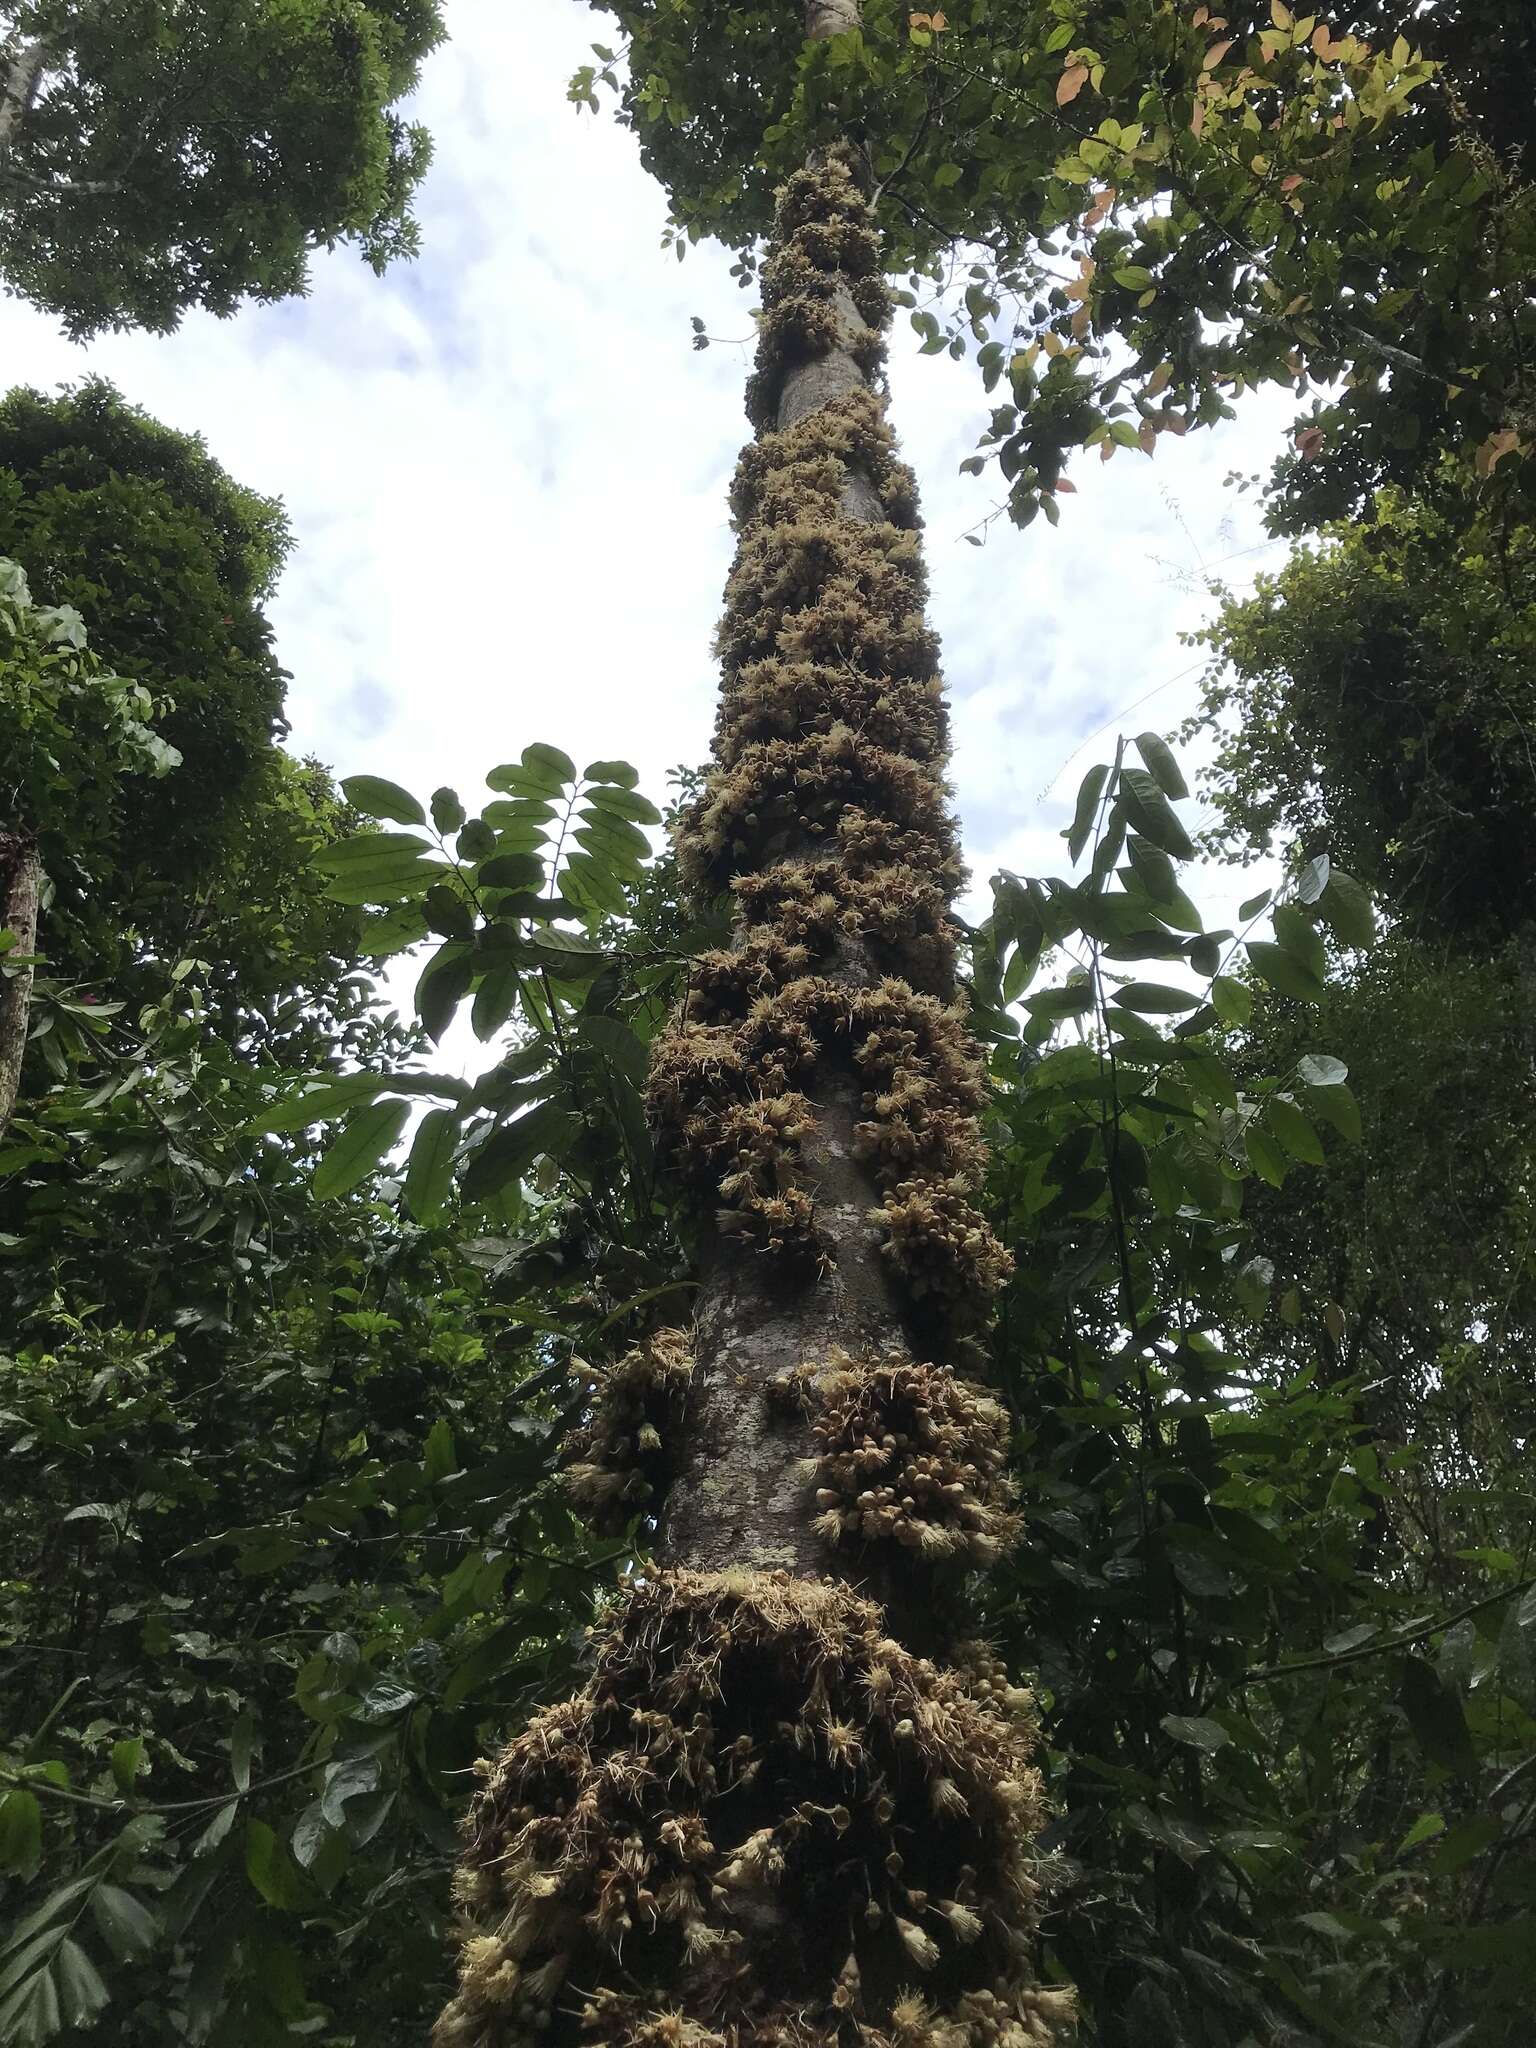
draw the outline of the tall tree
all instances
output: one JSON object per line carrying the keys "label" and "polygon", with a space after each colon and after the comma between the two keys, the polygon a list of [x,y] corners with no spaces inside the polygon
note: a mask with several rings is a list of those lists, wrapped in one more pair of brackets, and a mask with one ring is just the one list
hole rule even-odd
{"label": "tall tree", "polygon": [[281,506],[239,485],[210,454],[201,439],[168,428],[128,402],[106,380],[90,379],[53,395],[20,386],[0,399],[0,549],[22,565],[37,590],[80,610],[100,656],[168,702],[165,735],[184,757],[186,773],[168,782],[152,815],[125,810],[115,819],[111,875],[101,875],[113,916],[162,944],[177,945],[188,921],[188,904],[216,873],[261,781],[272,769],[286,677],[272,650],[272,630],[263,610],[290,543]]}
{"label": "tall tree", "polygon": [[304,291],[311,251],[352,241],[376,270],[416,247],[409,203],[430,157],[426,132],[395,111],[443,30],[437,0],[229,0],[186,8],[165,0],[21,0],[0,11],[0,276],[9,288],[60,316],[75,339],[115,326],[171,330],[190,306],[228,315],[243,299],[273,300]]}
{"label": "tall tree", "polygon": [[[490,1769],[473,1814],[461,1888],[470,1923],[459,1992],[437,2028],[440,2044],[492,2044],[537,2025],[559,2040],[865,2041],[1045,2044],[1071,1997],[1039,1986],[1031,1962],[1039,1801],[1026,1700],[980,1650],[957,1667],[955,1577],[993,1554],[1009,1524],[1004,1411],[960,1371],[962,1333],[1009,1267],[979,1211],[981,1065],[956,1007],[948,905],[961,871],[942,778],[947,725],[924,597],[913,482],[897,459],[877,386],[890,301],[861,152],[833,140],[784,183],[770,236],[748,446],[731,492],[739,539],[719,640],[723,681],[712,768],[680,834],[686,870],[703,892],[735,885],[732,944],[702,956],[650,1067],[651,1118],[694,1203],[702,1245],[693,1330],[656,1332],[610,1381],[580,1477],[599,1505],[627,1492],[626,1464],[671,1465],[658,1545],[665,1568],[633,1591],[603,1629],[587,1687],[535,1719]],[[810,0],[804,26],[813,42],[856,24],[852,0]]]}
{"label": "tall tree", "polygon": [[976,470],[998,469],[1013,520],[1059,516],[1058,484],[1081,450],[1106,458],[1228,418],[1236,395],[1268,382],[1313,398],[1281,481],[1290,530],[1355,508],[1376,482],[1414,476],[1446,448],[1498,465],[1501,491],[1521,489],[1531,437],[1529,272],[1536,211],[1519,153],[1525,134],[1518,81],[1531,67],[1529,36],[1483,0],[1425,10],[1405,0],[1363,0],[1329,16],[1274,0],[1208,8],[1155,0],[964,0],[928,11],[899,0],[867,0],[860,23],[839,10],[837,33],[806,47],[788,32],[789,0],[729,0],[723,10],[605,0],[627,39],[624,72],[606,47],[572,81],[573,98],[598,106],[600,85],[613,92],[668,192],[678,235],[717,234],[742,251],[741,276],[749,282],[773,184],[831,124],[860,133],[879,184],[890,268],[910,272],[911,318],[928,351],[972,358],[993,398]]}

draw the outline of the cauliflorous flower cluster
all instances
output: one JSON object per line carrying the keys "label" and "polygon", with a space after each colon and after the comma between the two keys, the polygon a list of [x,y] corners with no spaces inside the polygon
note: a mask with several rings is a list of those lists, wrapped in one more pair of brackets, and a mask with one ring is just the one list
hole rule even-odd
{"label": "cauliflorous flower cluster", "polygon": [[778,194],[774,245],[762,271],[763,300],[756,365],[745,394],[748,417],[758,429],[771,423],[786,368],[840,346],[848,351],[866,376],[873,376],[885,363],[885,332],[892,302],[880,273],[880,241],[851,154],[832,149],[793,175]]}
{"label": "cauliflorous flower cluster", "polygon": [[[887,1225],[886,1251],[914,1297],[930,1296],[956,1316],[1007,1278],[1009,1259],[970,1200],[983,1166],[976,1112],[982,1098],[983,1078],[961,1014],[894,976],[867,985],[809,975],[776,986],[771,946],[704,955],[680,1017],[654,1047],[648,1088],[651,1117],[667,1150],[694,1184],[716,1187],[733,1226],[750,1231],[767,1250],[817,1250],[814,1199],[801,1174],[800,1150],[817,1123],[809,1089],[830,1057],[856,1077],[863,1114],[852,1130],[854,1146],[886,1200],[871,1213]],[[932,1191],[926,1209],[913,1202],[912,1189]]]}
{"label": "cauliflorous flower cluster", "polygon": [[638,1515],[654,1508],[664,1497],[671,1480],[676,1444],[694,1366],[687,1331],[668,1327],[654,1332],[607,1367],[589,1367],[595,1382],[589,1418],[570,1436],[567,1453],[566,1488],[572,1504],[600,1535],[618,1534]]}
{"label": "cauliflorous flower cluster", "polygon": [[1033,1842],[1042,1820],[1032,1721],[1019,1702],[983,1702],[958,1675],[915,1657],[885,1634],[880,1609],[843,1587],[774,1573],[672,1574],[647,1579],[603,1630],[591,1679],[575,1698],[541,1712],[490,1766],[469,1817],[459,1891],[464,1914],[459,1991],[437,2026],[435,2048],[505,2048],[524,2040],[637,2048],[672,2042],[728,2048],[1048,2048],[1071,2011],[1068,1995],[1036,1984],[1029,1963],[1039,1887]]}
{"label": "cauliflorous flower cluster", "polygon": [[1008,1419],[1004,1408],[982,1388],[943,1366],[908,1361],[856,1360],[835,1349],[824,1363],[803,1365],[774,1384],[773,1399],[809,1417],[819,1449],[812,1465],[818,1533],[834,1546],[894,1543],[924,1562],[988,1565],[1016,1535],[1019,1527],[1008,1469]]}

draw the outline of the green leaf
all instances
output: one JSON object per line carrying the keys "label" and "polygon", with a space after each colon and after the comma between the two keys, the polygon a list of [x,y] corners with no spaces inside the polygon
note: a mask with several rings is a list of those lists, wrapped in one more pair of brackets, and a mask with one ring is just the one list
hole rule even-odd
{"label": "green leaf", "polygon": [[452,1711],[491,1679],[497,1679],[496,1697],[503,1698],[516,1691],[519,1678],[525,1682],[542,1670],[539,1662],[525,1658],[519,1663],[517,1653],[525,1648],[536,1625],[536,1616],[516,1614],[485,1637],[457,1664],[444,1691],[443,1705]]}
{"label": "green leaf", "polygon": [[630,820],[613,815],[605,815],[592,810],[584,810],[578,813],[580,820],[575,836],[592,850],[610,852],[638,868],[651,855],[651,844],[644,831]]}
{"label": "green leaf", "polygon": [[314,1171],[313,1190],[318,1199],[342,1196],[363,1181],[396,1142],[410,1113],[408,1101],[391,1097],[360,1110],[349,1119]]}
{"label": "green leaf", "polygon": [[1117,990],[1111,999],[1114,1004],[1141,1014],[1177,1014],[1195,1010],[1200,1004],[1200,995],[1165,985],[1140,982],[1132,982]]}
{"label": "green leaf", "polygon": [[1296,880],[1296,895],[1299,902],[1305,905],[1315,904],[1326,888],[1331,869],[1331,864],[1328,856],[1324,854],[1313,857],[1306,862]]}
{"label": "green leaf", "polygon": [[309,1088],[283,1099],[243,1129],[252,1134],[300,1130],[318,1122],[328,1121],[374,1098],[385,1089],[418,1095],[445,1096],[458,1101],[466,1101],[472,1092],[468,1083],[452,1076],[436,1074],[396,1073],[390,1076],[363,1073],[338,1078],[322,1086]]}
{"label": "green leaf", "polygon": [[10,1965],[29,1942],[43,1930],[51,1927],[74,1902],[92,1889],[94,1877],[86,1875],[68,1881],[48,1894],[36,1908],[7,1930],[0,1945],[0,1955]]}
{"label": "green leaf", "polygon": [[[1149,771],[1159,787],[1168,798],[1176,800],[1187,798],[1189,794],[1188,786],[1172,750],[1161,736],[1152,732],[1145,732],[1137,736],[1135,743]],[[1151,279],[1143,270],[1139,275]]]}
{"label": "green leaf", "polygon": [[1167,905],[1175,902],[1180,893],[1173,864],[1167,853],[1140,834],[1131,834],[1128,840],[1127,847],[1132,868],[1150,897],[1159,904]]}
{"label": "green leaf", "polygon": [[1210,1756],[1231,1743],[1232,1737],[1222,1725],[1209,1717],[1170,1714],[1162,1717],[1159,1726],[1177,1742],[1196,1748]]}
{"label": "green leaf", "polygon": [[472,863],[481,861],[498,846],[498,837],[491,820],[485,817],[470,818],[458,832],[455,852],[460,861]]}
{"label": "green leaf", "polygon": [[1332,1055],[1320,1054],[1307,1054],[1298,1059],[1296,1070],[1298,1081],[1311,1088],[1339,1087],[1346,1082],[1349,1070],[1345,1062]]}
{"label": "green leaf", "polygon": [[426,816],[418,800],[400,786],[390,781],[369,775],[357,775],[342,779],[340,787],[348,802],[358,811],[370,816],[408,824],[425,825]]}
{"label": "green leaf", "polygon": [[1331,870],[1328,884],[1319,901],[1319,910],[1342,943],[1362,949],[1371,944],[1375,936],[1375,915],[1369,894],[1355,878],[1336,867]]}
{"label": "green leaf", "polygon": [[62,2024],[58,1997],[51,1971],[45,1965],[27,1977],[8,1993],[0,2007],[0,2040],[9,2048],[39,2048],[58,2034]]}
{"label": "green leaf", "polygon": [[65,2024],[76,2027],[89,2027],[110,2002],[110,1992],[87,1952],[71,1937],[66,1936],[59,1948],[54,1967],[57,1976],[60,2003]]}
{"label": "green leaf", "polygon": [[333,1832],[325,1820],[319,1798],[310,1802],[299,1815],[291,1831],[290,1844],[293,1858],[301,1870],[308,1871],[321,1859],[332,1839]]}
{"label": "green leaf", "polygon": [[118,1789],[125,1794],[131,1793],[144,1758],[144,1741],[142,1735],[114,1742],[110,1752],[110,1769]]}
{"label": "green leaf", "polygon": [[662,822],[661,814],[652,803],[632,790],[600,786],[587,791],[585,800],[599,810],[641,824],[657,825]]}
{"label": "green leaf", "polygon": [[1321,984],[1326,978],[1326,954],[1321,940],[1305,911],[1293,905],[1282,905],[1274,911],[1273,924],[1275,934],[1284,949],[1298,959]]}
{"label": "green leaf", "polygon": [[532,851],[498,852],[482,863],[477,872],[477,883],[489,888],[538,891],[544,884],[546,873],[544,860]]}
{"label": "green leaf", "polygon": [[130,1961],[149,1953],[160,1939],[160,1928],[156,1916],[132,1893],[110,1882],[97,1885],[91,1896],[91,1908],[99,1931],[114,1955],[121,1961]]}
{"label": "green leaf", "polygon": [[429,858],[430,845],[413,834],[379,832],[359,834],[318,851],[313,857],[314,866],[332,877],[325,894],[332,900],[351,905],[392,902],[406,896],[419,895],[444,872],[440,862]]}
{"label": "green leaf", "polygon": [[255,1741],[255,1722],[249,1710],[239,1715],[231,1732],[230,1747],[231,1775],[235,1788],[243,1793],[250,1785],[252,1755]]}
{"label": "green leaf", "polygon": [[[560,795],[564,785],[553,781],[546,771],[530,771],[520,763],[500,765],[485,776],[486,783],[492,790],[506,794],[519,805],[542,806],[546,816],[554,816],[554,808],[548,801],[550,797]],[[490,816],[493,810],[507,808],[494,805],[486,807],[486,816]]]}
{"label": "green leaf", "polygon": [[1261,1178],[1278,1189],[1282,1186],[1288,1169],[1285,1157],[1278,1144],[1254,1123],[1250,1122],[1245,1129],[1244,1138],[1249,1161]]}
{"label": "green leaf", "polygon": [[1233,1291],[1247,1316],[1254,1321],[1260,1319],[1267,1308],[1273,1286],[1275,1271],[1273,1261],[1261,1256],[1253,1256],[1242,1263],[1231,1275]]}
{"label": "green leaf", "polygon": [[1246,923],[1257,916],[1269,905],[1273,897],[1273,890],[1266,890],[1240,904],[1238,915],[1240,922]]}
{"label": "green leaf", "polygon": [[622,887],[606,867],[587,853],[578,852],[568,855],[560,876],[560,886],[567,895],[580,902],[583,908],[590,908],[616,916],[626,915],[628,902]]}
{"label": "green leaf", "polygon": [[1230,1025],[1242,1027],[1250,1023],[1253,1010],[1252,992],[1245,984],[1229,976],[1216,975],[1211,983],[1210,998],[1220,1020]]}
{"label": "green leaf", "polygon": [[1152,775],[1143,770],[1127,767],[1121,772],[1121,793],[1133,825],[1147,838],[1167,853],[1179,859],[1193,859],[1196,850],[1185,829],[1172,811],[1166,795]]}
{"label": "green leaf", "polygon": [[1306,1163],[1320,1165],[1324,1163],[1323,1147],[1313,1127],[1295,1104],[1284,1096],[1279,1094],[1269,1097],[1267,1108],[1268,1118],[1279,1141],[1292,1156]]}
{"label": "green leaf", "polygon": [[1175,1216],[1186,1198],[1186,1183],[1175,1148],[1170,1143],[1156,1146],[1148,1155],[1148,1187],[1159,1214],[1165,1217]]}
{"label": "green leaf", "polygon": [[1239,1094],[1236,1082],[1225,1063],[1213,1053],[1189,1051],[1183,1055],[1179,1067],[1191,1089],[1225,1107],[1235,1110],[1238,1106]]}
{"label": "green leaf", "polygon": [[360,866],[332,878],[324,893],[328,900],[347,906],[387,905],[418,897],[444,873],[442,865],[436,861],[413,860],[404,855],[392,854],[369,866]]}
{"label": "green leaf", "polygon": [[582,1017],[578,1026],[581,1037],[593,1046],[603,1060],[634,1087],[642,1086],[645,1080],[649,1061],[649,1046],[621,1018],[603,1014],[590,1014]]}
{"label": "green leaf", "polygon": [[450,1426],[446,1419],[439,1417],[433,1424],[428,1434],[424,1448],[423,1469],[429,1483],[437,1484],[459,1469],[459,1462]]}
{"label": "green leaf", "polygon": [[1308,1104],[1313,1113],[1329,1124],[1350,1142],[1360,1142],[1362,1135],[1362,1125],[1358,1105],[1352,1092],[1345,1083],[1332,1083],[1308,1091]]}
{"label": "green leaf", "polygon": [[1426,1861],[1427,1867],[1440,1876],[1450,1875],[1463,1868],[1498,1840],[1503,1830],[1503,1823],[1496,1815],[1483,1814],[1464,1821],[1447,1833]]}
{"label": "green leaf", "polygon": [[460,1126],[459,1113],[453,1109],[439,1108],[431,1111],[423,1118],[413,1141],[404,1187],[404,1198],[410,1212],[419,1222],[430,1223],[440,1215],[451,1185],[453,1164]]}
{"label": "green leaf", "polygon": [[472,905],[447,884],[438,884],[427,890],[424,902],[424,912],[430,929],[437,935],[464,943],[472,940],[475,928],[475,917]]}
{"label": "green leaf", "polygon": [[474,957],[468,947],[450,939],[433,955],[418,980],[414,994],[416,1011],[430,1039],[436,1044],[452,1020],[458,1005],[473,983],[475,971]]}
{"label": "green leaf", "polygon": [[484,973],[471,1008],[471,1026],[476,1038],[483,1043],[494,1037],[503,1027],[515,1008],[520,988],[520,978],[516,965],[510,960],[490,966]]}
{"label": "green leaf", "polygon": [[295,1863],[270,1826],[254,1817],[247,1824],[245,1840],[245,1869],[251,1884],[266,1903],[282,1911],[300,1911],[312,1905],[315,1899],[314,1888]]}
{"label": "green leaf", "polygon": [[414,859],[429,854],[432,850],[429,842],[412,833],[364,831],[317,850],[312,857],[313,865],[328,873],[343,874],[360,865],[380,860],[389,855],[405,856]]}
{"label": "green leaf", "polygon": [[1446,1822],[1439,1812],[1428,1811],[1419,1815],[1398,1845],[1396,1854],[1400,1857],[1410,1849],[1445,1832]]}
{"label": "green leaf", "polygon": [[1323,984],[1300,960],[1280,946],[1266,942],[1250,941],[1245,947],[1251,964],[1262,980],[1279,992],[1310,1003],[1319,1003],[1324,1000],[1326,992]]}
{"label": "green leaf", "polygon": [[627,762],[614,760],[601,760],[589,764],[583,772],[583,780],[589,783],[618,785],[632,790],[638,782],[638,771]]}
{"label": "green leaf", "polygon": [[457,794],[452,788],[445,786],[434,791],[430,801],[432,822],[439,834],[446,838],[456,833],[466,823],[467,813]]}
{"label": "green leaf", "polygon": [[561,749],[542,743],[534,743],[522,751],[521,762],[524,771],[531,777],[543,776],[548,793],[552,794],[577,780],[574,762]]}
{"label": "green leaf", "polygon": [[0,1872],[31,1878],[41,1861],[42,1839],[41,1812],[37,1798],[31,1791],[17,1788],[0,1794]]}
{"label": "green leaf", "polygon": [[1073,819],[1065,834],[1072,863],[1076,864],[1089,838],[1100,797],[1110,773],[1109,765],[1101,763],[1090,768],[1079,787]]}
{"label": "green leaf", "polygon": [[518,1180],[539,1154],[560,1157],[583,1124],[580,1115],[551,1103],[540,1104],[515,1122],[495,1130],[468,1165],[462,1181],[465,1198],[474,1202],[489,1199]]}
{"label": "green leaf", "polygon": [[417,943],[427,935],[426,919],[421,909],[412,903],[372,914],[363,919],[359,937],[359,954],[366,958],[387,958]]}
{"label": "green leaf", "polygon": [[607,957],[597,942],[583,935],[568,933],[554,927],[544,927],[530,934],[529,943],[533,950],[548,957],[548,970],[563,977],[588,975],[599,972]]}
{"label": "green leaf", "polygon": [[1024,1006],[1034,1018],[1053,1020],[1085,1014],[1093,1009],[1094,999],[1092,987],[1086,980],[1065,986],[1047,989],[1025,999]]}
{"label": "green leaf", "polygon": [[1476,1755],[1459,1694],[1422,1657],[1406,1655],[1400,1672],[1398,1699],[1419,1747],[1429,1761],[1454,1772],[1470,1775],[1476,1768]]}
{"label": "green leaf", "polygon": [[279,1101],[244,1127],[251,1136],[302,1130],[314,1124],[327,1121],[377,1097],[388,1084],[383,1076],[373,1074],[358,1074],[340,1078],[323,1086],[309,1088]]}
{"label": "green leaf", "polygon": [[239,1812],[240,1800],[232,1797],[217,1808],[212,1818],[192,1845],[191,1853],[194,1858],[208,1856],[224,1841],[231,1831]]}
{"label": "green leaf", "polygon": [[[67,1932],[65,1926],[54,1924],[37,1930],[29,1925],[15,1935],[0,1952],[0,2001],[36,1969],[46,1969],[50,1957]],[[0,2030],[0,2043],[10,2038]],[[93,1881],[88,1877],[83,1883],[88,1885]]]}

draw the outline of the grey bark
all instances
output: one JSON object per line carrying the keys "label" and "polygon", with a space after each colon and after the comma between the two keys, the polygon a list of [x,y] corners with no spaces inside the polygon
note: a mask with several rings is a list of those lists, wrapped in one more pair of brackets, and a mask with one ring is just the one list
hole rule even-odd
{"label": "grey bark", "polygon": [[35,842],[27,835],[0,831],[0,927],[13,933],[14,943],[0,958],[0,1136],[5,1132],[17,1099],[26,1040],[33,971],[30,966],[6,973],[3,966],[5,960],[32,955],[36,949],[40,880],[40,869]]}
{"label": "grey bark", "polygon": [[743,1566],[813,1575],[827,1568],[828,1552],[812,1530],[805,1461],[812,1449],[808,1428],[771,1410],[767,1391],[773,1379],[805,1362],[823,1361],[834,1344],[855,1357],[901,1359],[913,1355],[904,1318],[868,1212],[878,1198],[871,1176],[853,1154],[853,1128],[861,1116],[859,1082],[827,1060],[808,1089],[818,1128],[803,1150],[802,1165],[816,1196],[816,1219],[830,1256],[825,1271],[799,1282],[776,1262],[732,1237],[720,1238],[703,1264],[694,1330],[695,1367],[685,1444],[667,1504],[660,1554],[671,1564],[707,1571]]}

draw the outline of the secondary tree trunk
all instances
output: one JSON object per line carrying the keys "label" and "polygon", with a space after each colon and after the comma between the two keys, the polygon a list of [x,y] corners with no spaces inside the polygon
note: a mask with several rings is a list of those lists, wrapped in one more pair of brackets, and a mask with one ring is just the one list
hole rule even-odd
{"label": "secondary tree trunk", "polygon": [[40,40],[19,46],[6,61],[4,81],[0,88],[0,168],[20,140],[21,132],[48,63],[48,47]]}
{"label": "secondary tree trunk", "polygon": [[[982,1069],[956,1004],[949,903],[962,875],[945,786],[946,715],[928,626],[913,479],[896,457],[878,382],[890,305],[859,155],[840,145],[819,152],[783,189],[763,274],[763,316],[747,408],[756,430],[731,489],[739,543],[719,638],[723,683],[711,774],[679,841],[685,872],[700,890],[736,890],[733,944],[696,962],[685,1004],[654,1052],[649,1102],[661,1145],[696,1198],[707,1241],[693,1331],[660,1331],[609,1371],[571,1475],[573,1495],[598,1521],[621,1527],[641,1508],[658,1514],[662,1570],[645,1576],[600,1632],[591,1681],[574,1699],[541,1714],[484,1773],[459,1884],[468,1920],[458,1995],[438,2023],[438,2048],[499,2048],[523,2038],[644,2048],[1044,2048],[1068,2016],[1070,1998],[1037,1985],[1031,1963],[1039,1796],[1028,1702],[983,1648],[953,1643],[961,1576],[1012,1535],[1003,1411],[954,1366],[1009,1263],[976,1208]],[[813,35],[857,26],[855,0],[807,0]]]}
{"label": "secondary tree trunk", "polygon": [[5,1131],[15,1107],[27,1037],[33,971],[30,966],[5,972],[5,961],[35,954],[39,900],[40,870],[35,842],[24,833],[0,831],[0,929],[10,932],[13,942],[0,957],[0,1136]]}

